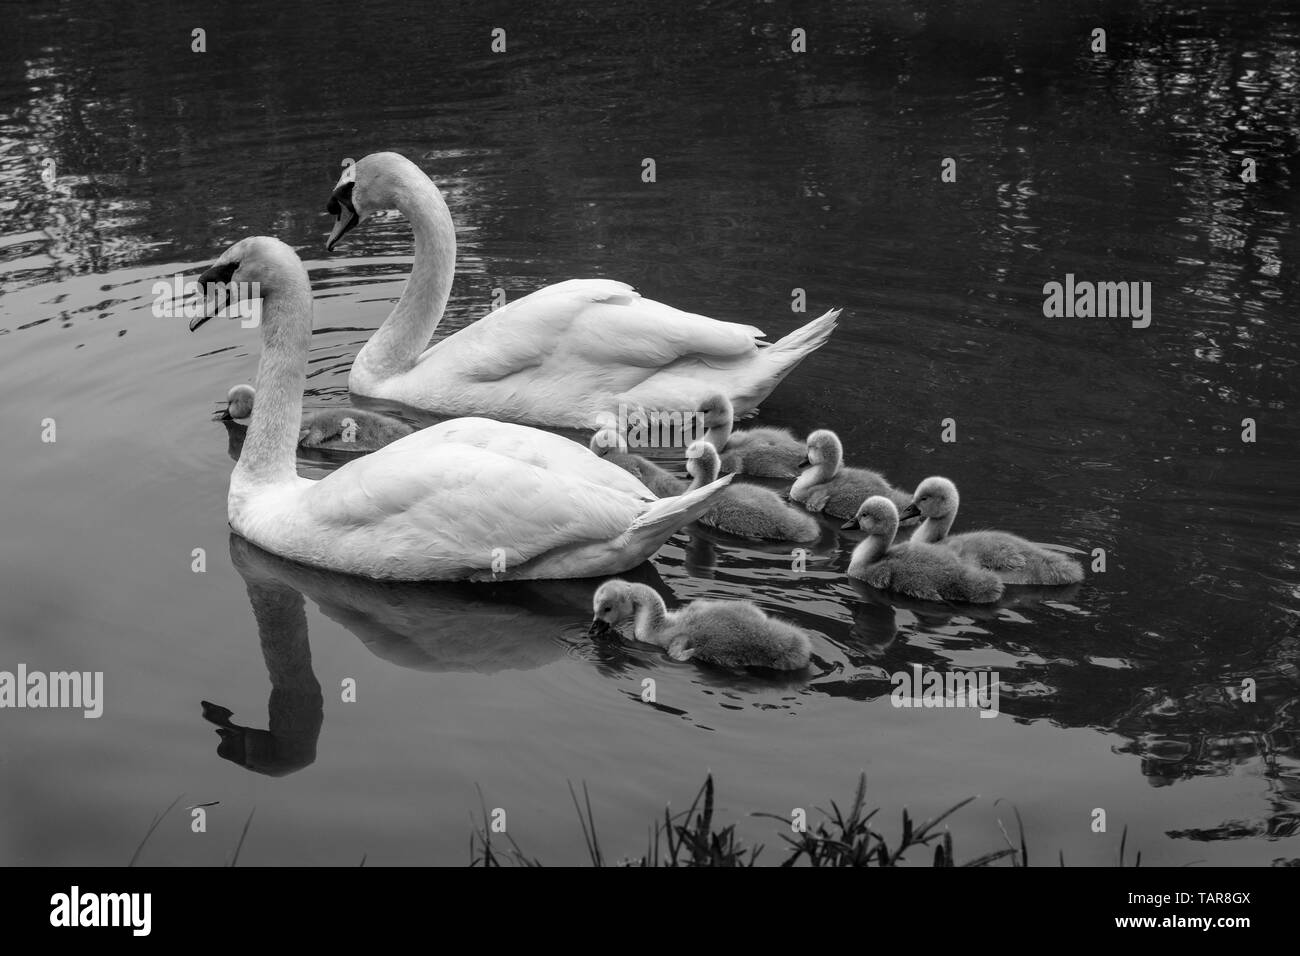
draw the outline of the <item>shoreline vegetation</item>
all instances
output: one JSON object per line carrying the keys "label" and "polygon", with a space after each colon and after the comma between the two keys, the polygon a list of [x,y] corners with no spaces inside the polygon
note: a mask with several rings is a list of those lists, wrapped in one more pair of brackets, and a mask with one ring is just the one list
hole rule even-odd
{"label": "shoreline vegetation", "polygon": [[[910,864],[925,865],[919,854],[928,853],[930,867],[985,867],[1004,861],[1013,867],[1028,867],[1030,858],[1022,820],[1014,807],[1018,840],[1014,842],[1003,826],[1001,831],[1006,845],[958,863],[951,832],[943,824],[951,816],[978,798],[969,796],[930,820],[917,824],[904,807],[900,832],[894,843],[871,826],[880,809],[866,809],[866,773],[860,773],[851,803],[842,808],[832,800],[829,810],[817,808],[821,821],[794,829],[792,817],[763,812],[750,815],[775,820],[782,825],[779,867],[894,867],[904,864],[907,853],[913,854]],[[643,855],[610,860],[601,844],[586,784],[582,785],[582,800],[570,783],[569,787],[590,864],[595,867],[747,867],[757,865],[766,845],[745,845],[736,832],[736,823],[722,825],[715,819],[715,784],[710,773],[687,810],[674,814],[666,807],[662,819],[652,823]],[[544,867],[542,860],[528,855],[511,833],[493,832],[490,813],[480,788],[481,818],[470,835],[469,867]],[[136,866],[146,844],[166,816],[181,801],[183,794],[154,818],[127,865]],[[1120,837],[1117,867],[1142,866],[1140,850],[1130,863],[1127,859],[1127,826]],[[249,814],[228,866],[236,866],[256,809]],[[1063,852],[1058,852],[1057,865],[1066,866]],[[362,856],[359,866],[366,866],[367,856]],[[772,853],[763,862],[772,863]]]}
{"label": "shoreline vegetation", "polygon": [[[894,844],[870,825],[880,810],[866,808],[866,773],[859,776],[853,799],[844,809],[832,800],[830,810],[818,809],[823,819],[795,830],[791,817],[767,812],[752,815],[778,821],[786,831],[780,834],[784,856],[775,865],[826,867],[889,867],[901,865],[907,852],[930,852],[930,865],[937,867],[983,867],[1008,859],[1013,866],[1028,866],[1028,850],[1018,812],[1019,846],[1014,845],[1004,831],[1007,846],[957,864],[951,832],[942,823],[977,798],[968,797],[932,819],[918,825],[904,808],[901,833]],[[587,789],[584,785],[581,802],[570,784],[570,793],[579,821],[590,864],[595,867],[747,867],[757,865],[765,845],[746,846],[737,836],[734,822],[723,827],[714,818],[714,779],[710,773],[687,810],[674,815],[666,808],[662,819],[652,824],[644,854],[611,862],[601,847]],[[470,844],[470,867],[543,866],[542,860],[528,856],[510,834],[492,834],[485,803],[482,822],[477,822]]]}

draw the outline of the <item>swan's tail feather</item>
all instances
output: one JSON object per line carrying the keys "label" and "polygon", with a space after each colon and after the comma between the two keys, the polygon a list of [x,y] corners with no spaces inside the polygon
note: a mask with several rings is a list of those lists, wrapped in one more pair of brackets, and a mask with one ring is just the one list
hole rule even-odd
{"label": "swan's tail feather", "polygon": [[831,309],[819,317],[796,329],[769,346],[766,354],[769,359],[776,358],[780,353],[790,356],[791,368],[810,353],[825,344],[836,327],[842,309]]}
{"label": "swan's tail feather", "polygon": [[738,418],[746,417],[809,355],[825,344],[836,327],[841,310],[834,308],[760,350],[762,374],[757,380],[750,382],[742,395],[731,395]]}
{"label": "swan's tail feather", "polygon": [[690,490],[676,496],[658,499],[643,513],[635,519],[628,529],[632,541],[649,543],[656,548],[668,539],[675,531],[698,518],[712,506],[716,497],[731,481],[733,475],[727,475],[697,490]]}

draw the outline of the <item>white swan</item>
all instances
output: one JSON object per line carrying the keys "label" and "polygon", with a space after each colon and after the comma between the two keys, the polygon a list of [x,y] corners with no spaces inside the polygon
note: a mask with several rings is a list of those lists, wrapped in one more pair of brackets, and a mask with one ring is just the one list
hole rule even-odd
{"label": "white swan", "polygon": [[[751,539],[799,542],[815,541],[821,536],[821,527],[811,515],[788,505],[775,491],[752,484],[733,484],[718,496],[713,506],[698,518],[700,524],[734,535]],[[704,487],[718,478],[720,464],[718,452],[712,444],[702,440],[689,446],[686,452],[686,467],[693,480],[692,490]]]}
{"label": "white swan", "polygon": [[931,601],[957,601],[973,603],[993,603],[1002,596],[1004,587],[995,574],[961,560],[954,551],[937,545],[914,542],[894,545],[899,523],[899,512],[891,499],[881,496],[872,496],[862,503],[852,520],[845,523],[844,528],[857,527],[869,535],[854,550],[848,570],[849,575],[877,588]]}
{"label": "white swan", "polygon": [[822,429],[809,434],[807,441],[807,454],[810,465],[793,484],[789,493],[790,498],[812,511],[843,519],[853,517],[866,497],[877,495],[888,497],[900,509],[910,503],[910,495],[890,485],[884,476],[870,469],[843,467],[843,445],[834,431]]}
{"label": "white swan", "polygon": [[[396,418],[370,411],[352,408],[324,408],[303,411],[298,443],[300,447],[360,452],[371,452],[416,431],[416,426]],[[226,409],[217,417],[245,424],[251,417],[255,401],[255,389],[247,384],[239,384],[229,390]]]}
{"label": "white swan", "polygon": [[966,561],[993,572],[1006,584],[1060,585],[1077,583],[1083,579],[1083,570],[1079,563],[1066,555],[1002,531],[985,530],[948,535],[959,508],[959,495],[955,484],[947,478],[932,476],[918,484],[912,503],[902,514],[922,516],[925,520],[912,534],[911,542],[940,543]]}
{"label": "white swan", "polygon": [[708,397],[699,408],[706,431],[703,437],[717,448],[721,456],[721,466],[724,471],[761,477],[794,478],[799,475],[800,468],[806,457],[806,444],[784,428],[764,427],[733,431],[734,409],[726,395],[718,393]]}
{"label": "white swan", "polygon": [[690,314],[642,297],[624,283],[603,279],[570,280],[542,288],[499,309],[429,348],[429,341],[444,314],[455,270],[456,239],[453,221],[439,190],[416,165],[397,153],[371,153],[345,171],[326,208],[337,217],[326,247],[332,251],[342,236],[371,213],[397,208],[412,224],[415,246],[413,270],[397,306],[359,352],[350,371],[349,388],[357,394],[392,400],[443,415],[476,414],[528,424],[587,429],[599,427],[599,414],[616,412],[619,405],[640,409],[694,409],[707,394],[723,390],[742,416],[748,415],[805,357],[825,342],[834,328],[839,311],[834,309],[770,345],[759,341],[763,333],[753,327]]}
{"label": "white swan", "polygon": [[594,618],[588,633],[594,637],[627,620],[633,620],[634,640],[663,648],[676,661],[692,660],[729,668],[759,667],[777,670],[801,670],[809,665],[812,645],[807,633],[791,624],[769,616],[753,604],[743,601],[696,600],[677,611],[668,612],[661,596],[649,586],[615,579],[604,582],[593,595]]}
{"label": "white swan", "polygon": [[[252,237],[234,244],[200,278],[200,283],[256,283],[262,295],[262,353],[258,364],[257,403],[228,491],[228,522],[238,534],[274,554],[311,565],[377,579],[403,580],[585,577],[628,570],[653,554],[675,529],[696,519],[725,486],[726,480],[679,497],[658,500],[636,479],[573,441],[535,429],[474,418],[453,420],[412,434],[314,481],[296,475],[294,450],[299,434],[312,316],[311,290],[305,270],[292,248],[270,237]],[[190,321],[191,331],[210,318],[205,314]]]}

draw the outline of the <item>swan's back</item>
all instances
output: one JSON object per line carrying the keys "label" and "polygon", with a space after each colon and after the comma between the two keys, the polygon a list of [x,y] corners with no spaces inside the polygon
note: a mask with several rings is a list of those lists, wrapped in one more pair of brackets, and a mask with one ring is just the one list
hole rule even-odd
{"label": "swan's back", "polygon": [[587,480],[608,485],[612,488],[647,499],[669,496],[647,488],[638,477],[610,460],[610,455],[596,455],[586,446],[556,434],[526,426],[479,417],[462,417],[443,422],[415,433],[422,441],[444,441],[467,444],[494,451],[512,458],[545,468],[576,474]]}
{"label": "swan's back", "polygon": [[716,499],[716,504],[699,519],[700,523],[737,536],[759,540],[810,541],[820,537],[821,530],[817,520],[807,513],[791,507],[775,492],[757,485],[733,484]]}
{"label": "swan's back", "polygon": [[779,428],[761,427],[733,432],[722,452],[721,460],[723,472],[733,472],[761,477],[794,478],[799,474],[799,467],[807,454],[804,443],[787,430]]}
{"label": "swan's back", "polygon": [[748,602],[697,600],[674,615],[670,654],[675,657],[688,650],[693,660],[729,668],[759,667],[780,670],[797,670],[808,666],[811,654],[811,642],[806,633],[785,621],[769,617],[761,610]]}
{"label": "swan's back", "polygon": [[1013,584],[1059,585],[1078,583],[1084,575],[1081,565],[1068,555],[1048,549],[1015,535],[1002,531],[984,530],[949,536],[941,542],[964,561],[992,571],[1003,582]]}
{"label": "swan's back", "polygon": [[[556,283],[506,305],[428,348],[413,370],[429,400],[410,402],[427,408],[467,401],[463,391],[491,387],[503,416],[524,421],[539,419],[537,405],[550,403],[567,411],[556,424],[571,423],[581,428],[599,412],[607,411],[609,396],[631,391],[675,363],[697,359],[723,367],[757,356],[760,329],[692,314],[643,298],[625,283],[597,278]],[[526,374],[528,387],[511,397],[503,391],[510,377]],[[576,407],[573,383],[585,383],[578,405],[586,401],[591,407]]]}
{"label": "swan's back", "polygon": [[993,603],[1003,595],[1003,585],[996,574],[963,561],[953,549],[944,546],[918,543],[895,545],[880,559],[867,565],[861,576],[871,586],[925,600],[977,603]]}
{"label": "swan's back", "polygon": [[[350,462],[306,488],[295,514],[280,519],[294,524],[300,546],[349,557],[364,566],[341,569],[375,578],[416,580],[465,576],[497,565],[511,571],[540,556],[579,541],[613,541],[621,538],[646,505],[642,501],[576,474],[552,470],[469,445],[449,442],[413,444],[423,433],[419,432]],[[324,563],[310,556],[283,554],[315,565]],[[258,536],[236,528],[258,544]]]}

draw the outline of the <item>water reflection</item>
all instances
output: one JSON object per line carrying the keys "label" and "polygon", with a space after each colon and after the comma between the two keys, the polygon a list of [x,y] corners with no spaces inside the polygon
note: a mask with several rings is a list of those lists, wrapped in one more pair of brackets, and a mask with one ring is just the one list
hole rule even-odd
{"label": "water reflection", "polygon": [[[577,580],[565,581],[485,583],[447,582],[410,583],[373,581],[327,571],[285,560],[261,549],[232,533],[230,537],[231,560],[246,582],[271,583],[312,600],[323,615],[352,633],[371,653],[398,666],[420,670],[487,673],[538,668],[563,657],[567,645],[559,637],[565,630],[584,626],[591,616],[591,594],[597,582]],[[282,617],[272,626],[257,618],[264,641],[281,629],[291,633],[298,627],[297,619]],[[652,565],[643,565],[627,576],[663,590]]]}
{"label": "water reflection", "polygon": [[315,761],[317,744],[324,717],[322,692],[312,666],[303,596],[248,553],[249,546],[234,534],[230,537],[230,551],[233,564],[244,580],[272,690],[268,702],[268,729],[262,730],[234,723],[229,708],[203,700],[201,707],[204,719],[218,726],[218,755],[255,772],[279,777],[301,770]]}

